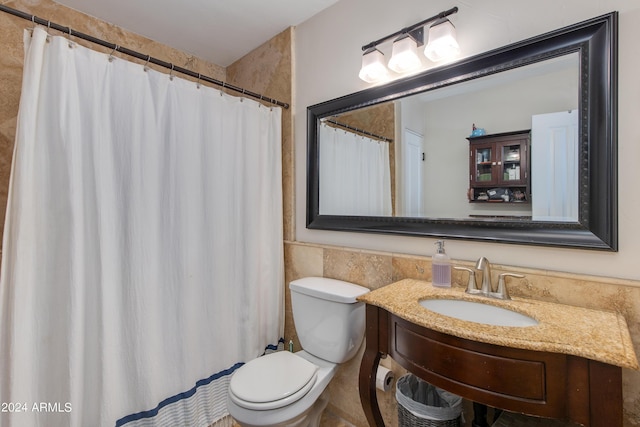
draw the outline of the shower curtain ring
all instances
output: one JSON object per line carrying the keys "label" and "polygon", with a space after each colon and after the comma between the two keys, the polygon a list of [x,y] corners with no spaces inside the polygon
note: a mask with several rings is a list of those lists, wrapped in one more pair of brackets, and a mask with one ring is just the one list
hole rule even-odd
{"label": "shower curtain ring", "polygon": [[31,15],[31,20],[33,24],[33,27],[29,30],[32,34],[33,32],[37,26],[37,24],[35,20],[35,15]]}
{"label": "shower curtain ring", "polygon": [[151,58],[149,54],[143,68],[143,69],[146,73],[149,69],[148,65]]}
{"label": "shower curtain ring", "polygon": [[113,62],[114,58],[115,60],[114,53],[119,50],[119,45],[115,44],[115,45],[111,53],[108,58],[109,62]]}
{"label": "shower curtain ring", "polygon": [[72,35],[72,31],[71,27],[67,27],[68,34],[69,38],[68,43],[68,47],[71,48],[75,47],[75,43],[71,40]]}
{"label": "shower curtain ring", "polygon": [[197,88],[199,89],[201,85],[200,83],[201,75],[202,74],[198,73],[197,84]]}
{"label": "shower curtain ring", "polygon": [[174,68],[174,64],[170,64],[171,66],[171,68],[169,76],[169,77],[172,82],[174,77],[173,74]]}
{"label": "shower curtain ring", "polygon": [[47,21],[47,32],[46,41],[48,44],[51,40],[51,34],[50,36],[49,31],[51,24],[51,22],[49,21]]}

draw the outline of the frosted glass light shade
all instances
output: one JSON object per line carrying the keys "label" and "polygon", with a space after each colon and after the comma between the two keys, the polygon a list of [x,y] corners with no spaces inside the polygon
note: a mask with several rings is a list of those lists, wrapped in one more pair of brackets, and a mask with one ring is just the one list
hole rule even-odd
{"label": "frosted glass light shade", "polygon": [[411,36],[404,36],[403,38],[399,38],[393,43],[392,52],[392,56],[389,62],[388,67],[392,70],[398,73],[404,73],[420,68],[421,62],[417,52],[417,43]]}
{"label": "frosted glass light shade", "polygon": [[430,27],[428,37],[428,43],[425,49],[425,55],[432,61],[436,62],[454,57],[460,53],[460,49],[456,39],[456,32],[455,28],[450,21],[445,19],[444,21],[437,23]]}
{"label": "frosted glass light shade", "polygon": [[359,78],[368,83],[376,83],[388,78],[389,72],[385,64],[384,58],[384,54],[375,48],[371,48],[364,53],[362,59],[362,67],[359,73]]}

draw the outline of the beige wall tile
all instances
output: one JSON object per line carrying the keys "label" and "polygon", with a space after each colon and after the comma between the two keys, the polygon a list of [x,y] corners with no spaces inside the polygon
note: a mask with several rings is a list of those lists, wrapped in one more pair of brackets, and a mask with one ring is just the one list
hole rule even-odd
{"label": "beige wall tile", "polygon": [[324,251],[323,262],[323,276],[346,281],[361,285],[371,289],[375,289],[390,283],[392,278],[392,257],[389,255],[358,251],[350,251],[332,248],[326,248]]}

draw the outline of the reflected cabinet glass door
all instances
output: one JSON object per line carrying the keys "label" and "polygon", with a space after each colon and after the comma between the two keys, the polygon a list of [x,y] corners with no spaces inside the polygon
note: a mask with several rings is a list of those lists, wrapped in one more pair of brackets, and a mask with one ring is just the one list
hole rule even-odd
{"label": "reflected cabinet glass door", "polygon": [[522,152],[527,150],[526,144],[519,141],[516,143],[502,146],[501,161],[500,160],[501,179],[503,183],[510,185],[520,185],[525,183],[527,170],[524,162],[527,154]]}
{"label": "reflected cabinet glass door", "polygon": [[471,181],[481,185],[485,184],[489,185],[497,183],[497,178],[494,172],[494,168],[497,164],[497,161],[495,157],[495,150],[493,144],[479,144],[471,147],[471,158],[473,162]]}

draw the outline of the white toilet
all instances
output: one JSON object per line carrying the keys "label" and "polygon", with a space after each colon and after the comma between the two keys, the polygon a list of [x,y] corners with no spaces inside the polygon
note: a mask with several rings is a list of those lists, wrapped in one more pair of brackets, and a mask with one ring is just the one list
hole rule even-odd
{"label": "white toilet", "polygon": [[302,427],[317,427],[328,400],[321,395],[334,375],[338,365],[352,358],[358,350],[362,342],[365,329],[365,304],[355,301],[357,297],[367,293],[368,289],[351,283],[327,278],[310,277],[293,281],[289,284],[291,295],[294,322],[302,350],[296,353],[282,351],[269,354],[250,361],[237,370],[231,378],[227,402],[229,413],[243,427],[273,426]]}

